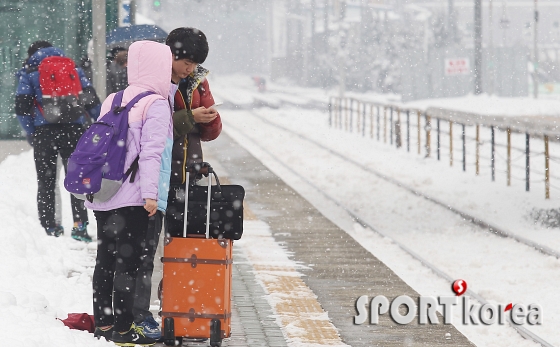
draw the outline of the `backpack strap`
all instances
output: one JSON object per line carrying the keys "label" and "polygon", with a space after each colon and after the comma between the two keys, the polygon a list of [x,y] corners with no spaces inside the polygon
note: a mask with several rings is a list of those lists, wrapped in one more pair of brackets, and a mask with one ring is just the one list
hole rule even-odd
{"label": "backpack strap", "polygon": [[[151,91],[147,91],[143,92],[134,97],[126,106],[122,107],[122,110],[118,110],[121,111],[125,109],[128,111],[126,112],[130,111],[133,106],[141,99],[147,96],[155,93]],[[121,96],[121,100],[122,102],[122,98]]]}
{"label": "backpack strap", "polygon": [[139,163],[139,155],[137,155],[137,156],[129,168],[125,173],[124,175],[123,182],[129,177],[127,176],[131,176],[130,181],[130,183],[133,183],[135,179],[136,172],[138,171],[139,166],[138,161]]}
{"label": "backpack strap", "polygon": [[[155,93],[151,91],[142,92],[132,99],[126,106],[122,107],[120,105],[122,101],[122,96],[123,90],[121,93],[119,105],[119,112],[126,109],[128,113],[132,107],[141,99],[147,96]],[[136,173],[137,173],[139,166],[139,154],[137,156],[128,169],[125,173],[123,180],[123,183],[131,175],[130,183],[134,183]],[[117,97],[115,95],[115,100]]]}
{"label": "backpack strap", "polygon": [[[112,110],[116,110],[120,108],[121,108],[122,101],[124,93],[124,90],[120,90],[122,91],[117,92],[114,97],[112,102],[111,109]],[[118,111],[122,111],[122,108],[121,110]]]}

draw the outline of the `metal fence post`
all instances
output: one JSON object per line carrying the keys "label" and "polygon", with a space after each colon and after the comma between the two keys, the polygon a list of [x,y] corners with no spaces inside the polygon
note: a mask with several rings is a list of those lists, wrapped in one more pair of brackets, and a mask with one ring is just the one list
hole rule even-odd
{"label": "metal fence post", "polygon": [[390,143],[392,146],[393,142],[393,131],[394,133],[393,127],[394,129],[393,120],[393,106],[390,106],[390,139]]}
{"label": "metal fence post", "polygon": [[440,158],[440,120],[441,119],[437,118],[437,159],[439,162]]}
{"label": "metal fence post", "polygon": [[365,102],[361,105],[363,106],[362,111],[362,136],[365,137],[366,119],[366,104]]}
{"label": "metal fence post", "polygon": [[463,171],[466,171],[466,135],[465,124],[462,124],[462,147],[463,165]]}
{"label": "metal fence post", "polygon": [[350,97],[349,117],[349,132],[353,132],[353,117],[354,99]]}
{"label": "metal fence post", "polygon": [[378,104],[376,108],[377,110],[376,114],[377,124],[377,139],[379,142],[380,138],[380,107]]}
{"label": "metal fence post", "polygon": [[387,107],[385,106],[383,106],[384,112],[384,143],[388,142],[387,141]]}
{"label": "metal fence post", "polygon": [[479,153],[480,139],[479,130],[479,126],[477,123],[476,128],[476,145],[475,164],[475,168],[476,174],[478,177],[479,173]]}
{"label": "metal fence post", "polygon": [[396,147],[398,148],[402,147],[401,127],[400,116],[400,110],[401,109],[397,108],[397,119],[395,123],[395,135]]}
{"label": "metal fence post", "polygon": [[449,121],[449,131],[450,151],[450,166],[454,165],[453,164],[453,121]]}
{"label": "metal fence post", "polygon": [[430,157],[431,151],[431,117],[426,114],[425,113],[426,124],[425,128],[426,132],[426,157]]}
{"label": "metal fence post", "polygon": [[526,154],[526,166],[525,170],[526,176],[526,191],[530,191],[530,137],[529,133],[526,133],[526,146],[525,150]]}
{"label": "metal fence post", "polygon": [[508,128],[506,129],[507,133],[507,186],[511,186],[511,130],[512,129]]}
{"label": "metal fence post", "polygon": [[374,128],[374,106],[372,103],[370,106],[370,138],[373,138]]}
{"label": "metal fence post", "polygon": [[548,135],[544,135],[545,155],[545,199],[550,199],[550,189],[549,158],[549,139]]}
{"label": "metal fence post", "polygon": [[[356,101],[356,124],[357,122],[356,130],[358,134],[360,131],[361,122],[360,113],[360,101]],[[351,131],[352,133],[353,126],[351,126]],[[352,122],[351,123],[352,125]]]}
{"label": "metal fence post", "polygon": [[421,125],[420,127],[421,121],[421,113],[418,109],[417,114],[417,140],[418,154],[421,154],[421,129],[420,131]]}
{"label": "metal fence post", "polygon": [[332,127],[332,102],[333,98],[331,97],[329,97],[328,110],[329,116],[328,121],[329,127]]}
{"label": "metal fence post", "polygon": [[407,123],[407,152],[410,152],[410,111],[408,110],[406,111]]}
{"label": "metal fence post", "polygon": [[491,126],[491,172],[492,181],[495,181],[495,133],[494,126]]}
{"label": "metal fence post", "polygon": [[342,129],[342,98],[338,98],[338,128],[341,129]]}
{"label": "metal fence post", "polygon": [[346,98],[344,99],[345,109],[345,130],[348,131],[348,116],[349,112],[348,105],[348,98]]}

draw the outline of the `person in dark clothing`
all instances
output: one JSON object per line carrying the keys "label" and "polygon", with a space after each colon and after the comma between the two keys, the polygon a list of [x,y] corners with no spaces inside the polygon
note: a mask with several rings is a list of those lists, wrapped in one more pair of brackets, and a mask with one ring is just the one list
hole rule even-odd
{"label": "person in dark clothing", "polygon": [[[33,146],[38,185],[37,200],[39,218],[42,226],[48,235],[58,237],[64,233],[64,228],[55,221],[55,189],[57,166],[57,155],[61,156],[65,171],[67,167],[67,162],[84,130],[83,126],[86,120],[86,114],[82,115],[78,120],[68,123],[49,123],[43,115],[43,97],[39,80],[38,67],[45,58],[54,56],[65,57],[61,49],[54,47],[47,41],[36,41],[28,48],[28,57],[24,67],[17,72],[18,84],[15,99],[15,112],[29,142]],[[91,242],[91,237],[87,233],[88,217],[83,201],[71,196],[72,213],[74,224],[71,235],[74,239],[87,242]],[[81,84],[83,96],[79,99],[83,100],[85,110],[93,119],[97,119],[100,110],[101,104],[91,83],[85,76],[81,68],[76,68]]]}
{"label": "person in dark clothing", "polygon": [[[206,77],[210,72],[200,65],[205,61],[209,50],[207,41],[203,32],[194,28],[177,28],[169,34],[166,43],[171,47],[174,54],[174,71],[173,82],[178,83],[178,90],[175,95],[174,114],[174,143],[172,155],[172,169],[168,207],[166,214],[166,232],[174,237],[182,235],[183,223],[184,204],[181,199],[176,199],[178,193],[183,194],[186,177],[186,169],[191,166],[202,162],[203,158],[201,141],[211,141],[217,138],[221,132],[222,126],[221,118],[218,112],[212,107],[215,103]],[[196,179],[192,175],[191,180]]]}
{"label": "person in dark clothing", "polygon": [[80,62],[80,66],[84,72],[85,75],[88,80],[92,81],[93,79],[93,72],[92,67],[93,63],[89,58],[88,56],[85,56],[81,58]]}
{"label": "person in dark clothing", "polygon": [[117,92],[124,89],[128,86],[127,65],[127,58],[128,52],[125,48],[119,47],[115,47],[111,52],[112,60],[108,63],[107,70],[107,93],[109,94]]}

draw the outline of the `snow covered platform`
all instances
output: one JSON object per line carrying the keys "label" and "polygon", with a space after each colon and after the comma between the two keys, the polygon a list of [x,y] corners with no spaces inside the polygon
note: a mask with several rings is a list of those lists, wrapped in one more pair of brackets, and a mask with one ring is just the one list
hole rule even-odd
{"label": "snow covered platform", "polygon": [[[356,300],[361,296],[373,297],[384,295],[390,300],[403,294],[409,297],[451,295],[450,282],[439,277],[396,245],[400,242],[453,277],[469,280],[469,288],[479,293],[492,304],[513,302],[546,304],[546,325],[534,327],[533,331],[553,342],[558,313],[554,292],[533,283],[556,283],[558,260],[512,239],[489,235],[463,218],[448,211],[451,205],[492,222],[514,234],[558,250],[557,229],[542,229],[524,215],[533,207],[557,207],[557,200],[544,202],[540,192],[526,192],[491,183],[488,176],[473,178],[443,163],[431,163],[429,158],[418,158],[391,146],[329,127],[326,110],[309,110],[302,102],[303,92],[291,99],[291,90],[270,94],[239,90],[215,89],[216,101],[226,101],[221,110],[225,130],[216,141],[204,143],[205,159],[214,166],[222,181],[243,185],[247,190],[244,237],[234,244],[233,335],[223,346],[288,346],[292,347],[355,346],[451,345],[534,346],[535,342],[525,340],[508,325],[462,325],[457,313],[454,320],[455,325],[439,325],[397,324],[385,313],[378,324],[354,324]],[[95,245],[76,242],[66,235],[58,239],[46,237],[37,221],[35,200],[36,188],[32,155],[25,141],[9,141],[0,146],[0,154],[15,154],[0,164],[0,181],[18,183],[0,187],[6,202],[1,207],[6,243],[14,246],[0,250],[0,277],[15,277],[16,281],[0,281],[0,303],[7,329],[21,335],[27,326],[37,326],[38,337],[29,337],[32,343],[48,333],[54,335],[50,345],[65,347],[79,343],[85,346],[106,346],[86,333],[67,329],[55,320],[70,312],[88,312],[91,308],[91,275],[95,259]],[[419,192],[437,197],[443,203],[439,207],[389,181],[390,176]],[[64,225],[69,228],[71,220],[68,195],[64,194]],[[325,95],[310,93],[308,106]],[[327,195],[344,203],[333,209]],[[184,342],[184,347],[206,345]],[[158,309],[154,288],[154,313]],[[90,224],[90,234],[95,235],[95,226]],[[160,278],[155,270],[154,287]]]}
{"label": "snow covered platform", "polygon": [[401,295],[408,295],[415,300],[419,295],[383,263],[321,213],[224,132],[218,139],[205,146],[205,160],[211,163],[222,180],[243,185],[246,190],[245,232],[242,239],[234,243],[234,335],[230,341],[225,340],[225,346],[365,346],[472,346],[473,344],[451,325],[444,325],[440,314],[438,325],[419,325],[416,318],[411,324],[398,325],[386,315],[382,315],[378,325],[364,324],[354,325],[355,302],[358,297],[384,295],[390,300]]}

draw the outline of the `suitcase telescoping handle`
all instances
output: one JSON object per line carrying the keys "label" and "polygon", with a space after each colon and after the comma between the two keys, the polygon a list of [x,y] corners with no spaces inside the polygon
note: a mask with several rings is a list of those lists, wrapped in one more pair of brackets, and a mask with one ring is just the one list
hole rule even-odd
{"label": "suitcase telescoping handle", "polygon": [[191,170],[195,175],[200,173],[208,175],[208,185],[207,204],[206,225],[206,229],[205,233],[209,239],[210,237],[210,230],[209,232],[210,224],[211,196],[212,174],[215,178],[216,182],[218,191],[222,191],[218,177],[209,163],[204,162],[199,164],[195,164],[191,166],[186,170],[185,191],[184,223],[183,233],[183,237],[186,238],[187,236],[188,212],[188,199],[190,179]]}
{"label": "suitcase telescoping handle", "polygon": [[187,169],[186,174],[185,186],[184,207],[184,213],[183,217],[184,221],[183,236],[185,239],[187,235],[187,227],[188,219],[187,215],[188,209],[189,184],[190,173]]}

